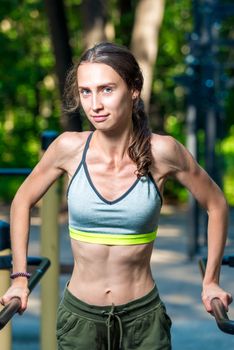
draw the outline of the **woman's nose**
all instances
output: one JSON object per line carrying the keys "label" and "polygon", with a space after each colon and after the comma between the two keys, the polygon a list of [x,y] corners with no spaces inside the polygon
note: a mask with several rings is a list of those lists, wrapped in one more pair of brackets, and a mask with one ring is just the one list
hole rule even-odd
{"label": "woman's nose", "polygon": [[92,99],[92,108],[95,112],[95,110],[99,110],[103,108],[103,106],[100,96],[97,94],[93,94]]}

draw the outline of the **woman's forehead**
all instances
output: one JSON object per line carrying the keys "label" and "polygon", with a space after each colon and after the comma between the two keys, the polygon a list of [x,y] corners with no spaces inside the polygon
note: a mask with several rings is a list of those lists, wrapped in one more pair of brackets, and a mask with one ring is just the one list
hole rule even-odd
{"label": "woman's forehead", "polygon": [[98,63],[84,62],[79,65],[77,72],[78,84],[80,85],[87,84],[87,85],[95,83],[103,83],[103,81],[117,82],[121,80],[122,80],[121,76],[111,67],[109,65],[102,63]]}

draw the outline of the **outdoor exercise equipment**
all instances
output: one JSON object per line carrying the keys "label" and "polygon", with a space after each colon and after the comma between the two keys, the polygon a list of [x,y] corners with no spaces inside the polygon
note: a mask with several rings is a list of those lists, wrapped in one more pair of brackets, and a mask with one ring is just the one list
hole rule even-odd
{"label": "outdoor exercise equipment", "polygon": [[[51,262],[51,266],[50,269],[41,283],[41,321],[40,333],[41,349],[44,350],[57,350],[57,343],[54,330],[55,330],[57,310],[60,296],[59,293],[60,289],[59,288],[60,265],[59,258],[59,243],[60,239],[59,234],[59,225],[58,221],[59,207],[59,185],[57,180],[49,189],[42,199],[40,210],[41,223],[40,232],[40,254],[49,258]],[[42,153],[45,151],[58,135],[57,132],[51,131],[45,131],[42,135]]]}
{"label": "outdoor exercise equipment", "polygon": [[[231,74],[234,67],[232,56],[228,54],[229,48],[234,46],[234,42],[233,38],[229,39],[225,26],[234,18],[234,4],[232,0],[192,0],[193,29],[189,37],[188,45],[189,47],[185,62],[187,67],[184,75],[176,76],[175,81],[180,85],[185,87],[187,94],[187,114],[186,118],[187,126],[187,147],[196,159],[200,162],[202,153],[204,153],[205,168],[212,178],[222,187],[222,176],[221,171],[223,167],[215,152],[217,139],[222,139],[225,135],[225,100],[228,94],[228,90],[233,87],[233,80]],[[190,211],[189,220],[190,226],[187,252],[189,257],[193,258],[199,250],[199,245],[200,209],[197,202],[194,197],[190,196],[189,205]],[[200,131],[204,131],[204,140],[198,137]],[[206,240],[206,230],[204,227],[203,232],[205,242]]]}
{"label": "outdoor exercise equipment", "polygon": [[[51,266],[48,272],[43,279],[41,285],[41,331],[40,341],[41,341],[41,350],[56,350],[57,348],[55,333],[56,315],[59,299],[59,278],[60,274],[59,253],[59,234],[58,219],[59,193],[58,182],[55,182],[43,197],[40,207],[41,225],[41,241],[40,254],[47,257],[47,259],[51,262]],[[32,170],[28,168],[0,168],[0,176],[28,176]],[[45,151],[58,135],[57,131],[49,130],[42,133],[41,142],[42,155],[44,151]],[[0,282],[0,291],[2,295],[9,286],[9,271],[1,271]],[[7,327],[8,327],[7,333],[4,344],[4,346],[1,340],[1,346],[6,350],[11,350],[11,331],[9,325],[1,332],[5,332]],[[63,266],[60,270],[67,272],[71,272],[71,267]],[[10,253],[9,251],[4,253],[5,256]],[[17,300],[13,303],[17,305]],[[0,257],[1,255],[1,247],[0,249]],[[34,276],[32,282],[28,281],[32,283],[34,279]]]}
{"label": "outdoor exercise equipment", "polygon": [[[0,291],[1,295],[5,293],[8,288],[10,284],[10,272],[9,272],[12,267],[12,256],[10,253],[11,244],[10,243],[10,227],[8,223],[0,220],[0,284],[1,282]],[[12,344],[11,327],[8,323],[14,315],[19,309],[21,305],[20,299],[15,297],[0,311],[0,330],[5,329],[0,332],[0,340],[1,346],[5,350],[9,350],[12,348]],[[28,269],[33,266],[32,274],[29,280],[29,292],[31,292],[36,285],[47,270],[50,264],[49,258],[32,257],[28,257],[27,261]],[[6,329],[4,327],[7,325]]]}
{"label": "outdoor exercise equipment", "polygon": [[[27,262],[28,266],[36,266],[36,268],[33,272],[29,280],[28,288],[30,292],[31,294],[31,292],[38,283],[49,267],[50,266],[50,262],[48,258],[36,257],[28,257]],[[20,299],[16,297],[12,298],[10,302],[6,305],[0,313],[0,330],[5,327],[7,323],[11,320],[15,313],[17,313],[21,305]],[[6,256],[1,256],[0,259],[0,269],[11,269],[12,265],[12,258],[11,254]]]}
{"label": "outdoor exercise equipment", "polygon": [[[215,298],[211,300],[211,304],[214,316],[219,329],[226,333],[230,334],[234,334],[234,320],[230,320],[223,304],[219,298]],[[227,265],[230,267],[234,267],[234,255],[229,255],[231,256],[224,256],[222,260],[222,265]],[[208,259],[204,258],[200,260],[199,261],[199,266],[201,271],[202,277],[204,277],[206,266],[207,260]]]}
{"label": "outdoor exercise equipment", "polygon": [[[10,241],[9,228],[9,224],[3,221],[0,221],[0,258],[1,260],[3,255],[4,256],[10,254]],[[3,348],[7,350],[11,350],[12,341],[11,332],[12,334],[11,324],[8,324],[5,328],[0,334],[0,343]],[[10,285],[10,271],[8,270],[0,270],[0,295],[3,295]]]}

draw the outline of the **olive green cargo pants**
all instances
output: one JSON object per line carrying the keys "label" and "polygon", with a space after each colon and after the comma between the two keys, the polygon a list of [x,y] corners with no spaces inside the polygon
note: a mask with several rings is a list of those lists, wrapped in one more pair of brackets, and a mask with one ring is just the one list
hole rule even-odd
{"label": "olive green cargo pants", "polygon": [[160,299],[156,286],[152,291],[143,297],[123,305],[111,306],[96,306],[87,304],[81,301],[74,296],[66,289],[58,310],[57,329],[58,350],[136,350],[171,350],[171,337],[170,335],[171,321],[166,312],[165,306]]}

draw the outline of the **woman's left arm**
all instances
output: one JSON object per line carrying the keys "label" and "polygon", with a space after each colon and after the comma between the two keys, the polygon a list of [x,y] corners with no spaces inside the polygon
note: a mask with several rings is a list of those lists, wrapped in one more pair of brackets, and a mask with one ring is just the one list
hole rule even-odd
{"label": "woman's left arm", "polygon": [[169,171],[168,175],[174,177],[190,191],[200,204],[208,212],[208,253],[206,270],[203,282],[202,300],[207,311],[211,313],[211,306],[210,302],[215,296],[221,299],[227,311],[228,309],[228,305],[231,303],[232,299],[231,295],[220,288],[219,284],[220,268],[227,236],[228,216],[228,206],[223,193],[214,181],[210,177],[203,168],[201,168],[186,148],[174,139],[170,137],[166,136],[167,141],[166,152],[167,163]]}

